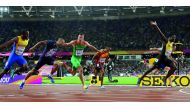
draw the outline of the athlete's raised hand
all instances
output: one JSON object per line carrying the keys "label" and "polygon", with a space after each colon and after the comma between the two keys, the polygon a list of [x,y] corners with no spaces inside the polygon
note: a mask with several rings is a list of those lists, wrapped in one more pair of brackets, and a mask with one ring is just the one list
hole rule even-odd
{"label": "athlete's raised hand", "polygon": [[150,21],[150,23],[151,25],[156,26],[157,25],[156,21]]}
{"label": "athlete's raised hand", "polygon": [[156,22],[157,21],[150,21],[150,25],[154,26],[159,32],[161,35],[162,40],[166,43],[168,40],[164,34],[162,32]]}

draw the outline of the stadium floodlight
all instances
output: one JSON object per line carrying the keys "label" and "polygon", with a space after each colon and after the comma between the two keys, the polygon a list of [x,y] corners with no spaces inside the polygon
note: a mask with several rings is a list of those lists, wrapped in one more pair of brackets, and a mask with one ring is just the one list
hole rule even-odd
{"label": "stadium floodlight", "polygon": [[25,11],[27,16],[30,17],[30,13],[33,7],[31,6],[29,6],[29,10],[28,8],[27,10],[25,6],[22,6],[23,10]]}
{"label": "stadium floodlight", "polygon": [[6,6],[4,9],[4,12],[8,12],[8,8]]}
{"label": "stadium floodlight", "polygon": [[55,18],[55,16],[54,15],[50,15],[51,18]]}
{"label": "stadium floodlight", "polygon": [[55,17],[55,11],[52,11],[52,14],[49,16],[54,19]]}
{"label": "stadium floodlight", "polygon": [[135,6],[130,6],[130,8],[131,8],[133,13],[137,13],[136,12],[137,7]]}
{"label": "stadium floodlight", "polygon": [[165,7],[163,7],[165,6],[161,7],[160,14],[165,14]]}
{"label": "stadium floodlight", "polygon": [[107,17],[109,15],[106,13],[105,12],[104,17]]}
{"label": "stadium floodlight", "polygon": [[74,6],[75,11],[79,14],[77,15],[81,15],[83,11],[84,7],[83,5],[79,10],[77,6]]}
{"label": "stadium floodlight", "polygon": [[0,7],[0,11],[3,12],[3,7]]}
{"label": "stadium floodlight", "polygon": [[105,17],[109,16],[108,15],[108,11],[106,10],[104,14]]}

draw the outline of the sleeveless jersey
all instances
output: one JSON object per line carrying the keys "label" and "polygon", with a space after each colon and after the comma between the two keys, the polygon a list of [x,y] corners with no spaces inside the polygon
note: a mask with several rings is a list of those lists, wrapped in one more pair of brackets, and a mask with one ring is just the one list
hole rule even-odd
{"label": "sleeveless jersey", "polygon": [[78,44],[79,45],[75,45],[73,48],[73,51],[72,56],[82,57],[84,50],[86,47],[86,46]]}
{"label": "sleeveless jersey", "polygon": [[16,43],[14,43],[13,48],[13,52],[14,52],[18,55],[22,55],[24,52],[26,46],[28,45],[29,39],[25,40],[22,39],[21,36],[17,36],[18,40],[18,42]]}

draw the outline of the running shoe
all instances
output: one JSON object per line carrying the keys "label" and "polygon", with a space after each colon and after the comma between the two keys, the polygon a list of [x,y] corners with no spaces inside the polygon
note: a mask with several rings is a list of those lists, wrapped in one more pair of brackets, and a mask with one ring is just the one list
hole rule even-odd
{"label": "running shoe", "polygon": [[88,88],[88,86],[84,85],[83,88],[85,90],[89,89]]}
{"label": "running shoe", "polygon": [[23,81],[20,85],[20,89],[24,89],[23,88],[25,84]]}
{"label": "running shoe", "polygon": [[105,89],[105,87],[103,86],[101,86],[100,89]]}

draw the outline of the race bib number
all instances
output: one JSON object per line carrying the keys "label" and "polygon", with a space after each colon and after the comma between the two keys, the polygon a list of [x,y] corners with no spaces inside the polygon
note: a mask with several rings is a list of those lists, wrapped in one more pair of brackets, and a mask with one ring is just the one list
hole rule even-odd
{"label": "race bib number", "polygon": [[107,58],[100,58],[99,62],[102,63],[104,63],[106,59]]}
{"label": "race bib number", "polygon": [[172,51],[166,51],[165,55],[168,57],[171,56]]}
{"label": "race bib number", "polygon": [[47,52],[45,56],[47,57],[52,56],[54,56],[57,50],[58,49],[51,49],[51,50]]}
{"label": "race bib number", "polygon": [[16,54],[18,55],[22,55],[25,49],[25,47],[18,47],[16,50]]}
{"label": "race bib number", "polygon": [[76,50],[76,56],[82,56],[83,54],[83,50]]}

